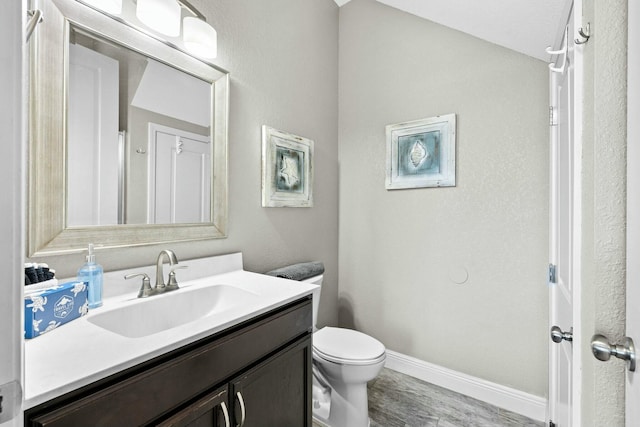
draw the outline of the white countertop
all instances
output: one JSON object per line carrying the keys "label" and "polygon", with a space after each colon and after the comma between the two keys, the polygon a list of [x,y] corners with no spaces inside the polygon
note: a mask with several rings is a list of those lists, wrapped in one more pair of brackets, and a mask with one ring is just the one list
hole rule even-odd
{"label": "white countertop", "polygon": [[[201,274],[211,275],[184,281],[179,278],[184,270],[177,272],[181,289],[203,287],[217,284],[230,285],[255,294],[259,297],[219,313],[154,334],[137,338],[129,338],[109,331],[89,322],[90,317],[107,310],[111,310],[136,299],[140,282],[136,279],[134,284],[115,283],[116,279],[129,272],[145,270],[137,269],[105,274],[105,299],[102,307],[92,310],[84,316],[36,338],[25,341],[25,366],[24,409],[30,408],[172,350],[228,328],[309,294],[318,286],[249,272],[242,270],[241,253],[223,257],[234,257],[225,268],[211,268],[221,257],[198,260],[185,261],[191,271],[191,278],[198,275],[194,268],[206,264],[209,268],[198,268]],[[166,297],[182,291],[178,290],[165,295],[150,298]],[[120,286],[126,293],[113,291]]]}

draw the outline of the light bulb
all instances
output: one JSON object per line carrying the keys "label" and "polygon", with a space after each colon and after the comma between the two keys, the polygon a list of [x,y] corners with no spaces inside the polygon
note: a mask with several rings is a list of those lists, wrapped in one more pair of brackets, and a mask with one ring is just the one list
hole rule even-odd
{"label": "light bulb", "polygon": [[179,36],[180,30],[180,26],[181,8],[179,4],[176,0],[137,0],[136,16],[142,22],[150,28],[158,32],[168,36],[175,37]]}
{"label": "light bulb", "polygon": [[195,17],[185,17],[183,21],[183,38],[186,49],[190,52],[197,56],[205,58],[215,58],[217,55],[217,33],[215,29],[205,22]]}

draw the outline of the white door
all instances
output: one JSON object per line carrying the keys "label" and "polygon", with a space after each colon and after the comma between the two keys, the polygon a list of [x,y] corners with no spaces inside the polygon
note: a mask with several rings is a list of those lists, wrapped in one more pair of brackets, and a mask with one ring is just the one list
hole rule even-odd
{"label": "white door", "polygon": [[149,153],[149,223],[163,224],[174,223],[194,223],[211,222],[210,190],[211,186],[211,145],[208,137],[151,123],[149,129],[150,146]]}
{"label": "white door", "polygon": [[[634,340],[637,347],[640,343],[640,265],[638,261],[640,257],[640,124],[637,119],[640,115],[640,4],[636,1],[629,1],[628,8],[629,27],[628,46],[628,107],[627,119],[628,123],[627,146],[627,172],[628,176],[627,185],[627,276],[626,285],[627,293],[626,316],[626,335]],[[626,402],[626,427],[635,427],[640,425],[640,365],[635,373],[627,371]]]}
{"label": "white door", "polygon": [[119,104],[119,68],[118,61],[87,48],[76,44],[69,44],[69,99],[67,163],[68,164],[67,181],[68,194],[67,201],[67,226],[102,225],[118,224]]}
{"label": "white door", "polygon": [[549,283],[550,313],[549,324],[552,341],[550,341],[549,394],[549,420],[559,427],[569,427],[580,425],[576,415],[579,403],[573,391],[577,389],[575,368],[578,346],[573,341],[574,329],[578,324],[576,317],[578,299],[576,293],[579,270],[579,255],[575,250],[578,246],[575,239],[579,237],[579,192],[577,187],[579,183],[578,170],[579,148],[575,130],[575,97],[574,68],[573,19],[571,14],[563,43],[570,43],[558,57],[555,68],[560,68],[550,73],[550,98],[551,102],[550,127],[551,186],[550,190],[550,278]]}

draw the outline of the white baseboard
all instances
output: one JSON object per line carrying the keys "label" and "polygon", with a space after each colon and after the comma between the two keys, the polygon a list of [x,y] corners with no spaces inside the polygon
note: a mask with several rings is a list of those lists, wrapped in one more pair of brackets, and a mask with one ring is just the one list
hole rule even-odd
{"label": "white baseboard", "polygon": [[490,404],[525,416],[534,420],[545,422],[547,402],[545,398],[533,395],[436,365],[387,349],[387,356],[385,367],[456,392],[485,402]]}

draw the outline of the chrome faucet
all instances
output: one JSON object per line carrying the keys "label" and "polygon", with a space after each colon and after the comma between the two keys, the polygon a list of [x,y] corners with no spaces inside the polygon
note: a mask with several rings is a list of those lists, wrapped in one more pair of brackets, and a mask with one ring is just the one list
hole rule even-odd
{"label": "chrome faucet", "polygon": [[[164,261],[164,257],[166,257],[171,267],[175,266],[178,262],[177,258],[174,252],[170,250],[165,249],[160,252],[157,258],[156,267],[156,281],[154,289],[157,293],[161,293],[167,291],[178,289],[178,286],[174,275],[174,283],[169,286],[165,285],[164,278],[163,265]],[[173,269],[170,271],[173,272]]]}
{"label": "chrome faucet", "polygon": [[[150,283],[150,279],[148,275],[144,273],[134,273],[125,275],[125,279],[128,279],[139,276],[143,276],[143,282],[138,294],[138,298],[143,298],[179,289],[179,287],[176,279],[175,270],[189,267],[187,266],[178,266],[178,261],[174,252],[170,250],[162,250],[157,257],[156,266],[156,282],[154,287],[151,287]],[[163,265],[165,257],[170,265],[170,271],[168,277],[168,283],[165,284],[164,279]]]}

